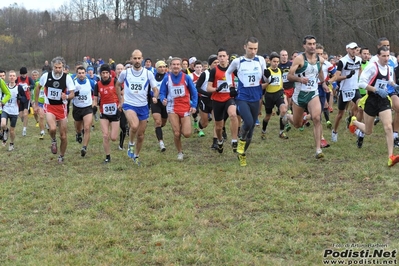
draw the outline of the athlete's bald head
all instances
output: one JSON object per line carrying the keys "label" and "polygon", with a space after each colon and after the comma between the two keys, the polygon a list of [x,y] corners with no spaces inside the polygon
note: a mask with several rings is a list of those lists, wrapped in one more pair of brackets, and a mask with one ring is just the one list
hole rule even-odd
{"label": "athlete's bald head", "polygon": [[140,70],[142,66],[143,57],[142,56],[142,52],[139,50],[137,49],[132,52],[131,59],[132,64],[135,70]]}

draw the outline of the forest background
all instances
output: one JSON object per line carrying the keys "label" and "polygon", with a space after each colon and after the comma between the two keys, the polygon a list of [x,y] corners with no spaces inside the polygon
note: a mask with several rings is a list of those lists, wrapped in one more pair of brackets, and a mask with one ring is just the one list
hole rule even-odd
{"label": "forest background", "polygon": [[226,0],[68,0],[56,10],[47,11],[27,10],[16,3],[0,10],[0,69],[18,69],[23,65],[33,68],[41,68],[45,59],[49,60],[58,55],[62,55],[70,65],[82,60],[83,56],[100,57],[106,61],[111,57],[117,62],[125,62],[135,48],[142,49],[144,57],[151,57],[153,61],[171,56],[188,57],[194,56],[204,61],[221,47],[232,53],[242,54],[244,40],[251,35],[259,38],[259,54],[286,49],[290,54],[295,50],[302,50],[301,40],[306,34],[313,34],[329,54],[345,54],[345,44],[354,41],[360,46],[370,48],[371,53],[376,53],[376,40],[383,36],[391,40],[391,52],[399,52],[398,30],[399,24],[399,2],[384,0],[345,1],[333,0],[254,0],[248,1]]}

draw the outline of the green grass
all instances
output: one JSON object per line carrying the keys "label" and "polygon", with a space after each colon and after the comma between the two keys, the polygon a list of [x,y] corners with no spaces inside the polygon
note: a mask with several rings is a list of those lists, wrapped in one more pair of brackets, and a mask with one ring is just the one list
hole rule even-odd
{"label": "green grass", "polygon": [[[324,250],[339,244],[353,243],[362,244],[388,244],[388,250],[398,249],[399,188],[398,183],[399,165],[388,169],[385,138],[379,123],[373,135],[367,136],[362,149],[356,147],[356,139],[341,124],[338,141],[325,150],[325,158],[322,162],[314,159],[314,147],[311,127],[302,132],[293,128],[288,134],[289,140],[278,139],[277,117],[272,117],[268,130],[267,141],[260,140],[260,129],[256,127],[256,133],[247,155],[248,167],[240,167],[229,145],[225,145],[225,152],[221,155],[210,150],[211,128],[206,129],[206,137],[183,139],[183,146],[186,156],[184,162],[178,162],[169,123],[164,129],[167,152],[159,153],[151,118],[147,129],[144,146],[140,156],[144,167],[137,167],[126,155],[126,150],[119,151],[115,142],[112,146],[112,163],[103,166],[102,136],[97,121],[86,157],[80,158],[80,145],[74,141],[73,123],[69,123],[68,146],[64,164],[58,165],[56,155],[50,154],[50,141],[47,134],[43,142],[38,139],[38,131],[31,118],[27,137],[21,137],[22,125],[18,120],[15,150],[9,153],[6,147],[1,148],[2,162],[2,174],[0,180],[0,265],[322,265]],[[330,140],[330,131],[325,129],[326,140]]]}

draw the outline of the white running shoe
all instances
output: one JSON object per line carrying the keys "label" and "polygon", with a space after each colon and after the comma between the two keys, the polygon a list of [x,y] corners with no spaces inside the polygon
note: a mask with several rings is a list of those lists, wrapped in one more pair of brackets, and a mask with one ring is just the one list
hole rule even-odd
{"label": "white running shoe", "polygon": [[13,151],[14,149],[14,145],[12,144],[10,144],[8,150],[9,151]]}
{"label": "white running shoe", "polygon": [[159,143],[161,152],[164,152],[166,149],[165,145],[163,141],[160,141]]}
{"label": "white running shoe", "polygon": [[183,152],[179,152],[177,156],[177,160],[182,161],[184,158],[184,156]]}
{"label": "white running shoe", "polygon": [[332,132],[332,137],[331,138],[332,142],[337,142],[338,138],[338,133],[333,131]]}

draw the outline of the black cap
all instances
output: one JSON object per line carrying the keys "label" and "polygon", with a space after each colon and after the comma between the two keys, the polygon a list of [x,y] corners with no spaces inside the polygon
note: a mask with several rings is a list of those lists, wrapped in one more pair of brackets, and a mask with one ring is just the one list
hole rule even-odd
{"label": "black cap", "polygon": [[100,68],[100,73],[104,71],[106,71],[110,73],[111,71],[110,66],[107,64],[102,64]]}
{"label": "black cap", "polygon": [[20,72],[21,76],[23,74],[27,74],[28,72],[27,73],[27,68],[25,67],[21,67]]}

